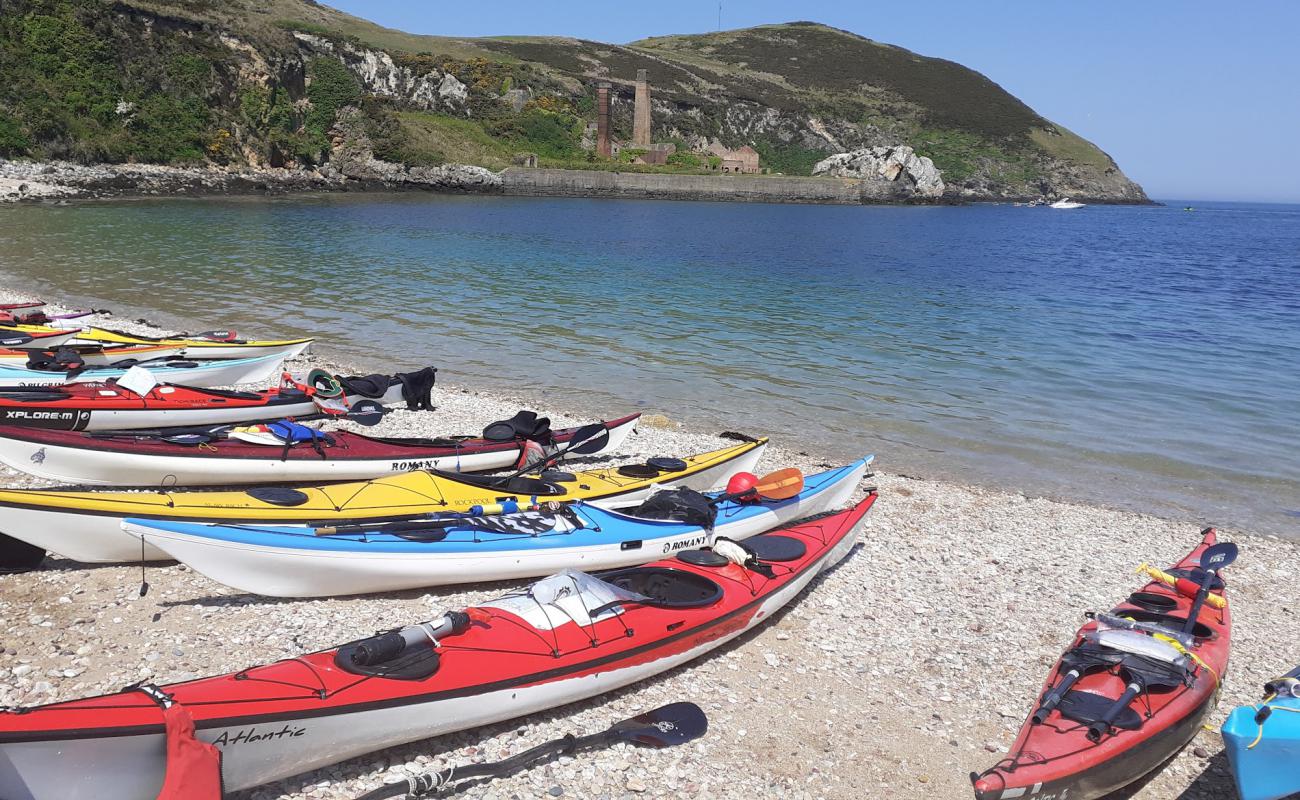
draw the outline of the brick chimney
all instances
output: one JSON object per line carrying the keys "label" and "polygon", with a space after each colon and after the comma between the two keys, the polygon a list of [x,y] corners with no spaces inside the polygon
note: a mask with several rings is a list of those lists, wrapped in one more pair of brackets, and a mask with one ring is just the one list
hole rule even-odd
{"label": "brick chimney", "polygon": [[597,87],[597,131],[596,152],[598,157],[605,158],[610,158],[612,154],[609,132],[609,116],[610,84],[602,82]]}
{"label": "brick chimney", "polygon": [[651,118],[650,95],[647,73],[646,69],[639,69],[637,73],[632,145],[636,147],[648,147],[651,143]]}

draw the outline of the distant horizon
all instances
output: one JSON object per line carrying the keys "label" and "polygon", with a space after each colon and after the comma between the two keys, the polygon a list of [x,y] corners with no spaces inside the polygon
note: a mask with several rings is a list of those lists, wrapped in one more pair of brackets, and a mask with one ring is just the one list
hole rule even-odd
{"label": "distant horizon", "polygon": [[1300,28],[1300,6],[1277,0],[1253,0],[1232,15],[1207,0],[1159,0],[1124,8],[1123,16],[1098,14],[1093,7],[1045,6],[1036,0],[1008,0],[993,7],[940,0],[890,7],[888,15],[869,4],[848,6],[827,0],[804,2],[791,20],[789,6],[776,0],[753,0],[738,9],[731,3],[665,0],[653,16],[602,3],[581,1],[554,7],[504,0],[489,14],[474,8],[439,8],[436,14],[412,0],[324,0],[324,4],[384,26],[418,34],[458,37],[511,36],[559,36],[622,44],[657,36],[706,33],[729,30],[807,20],[823,24],[927,56],[952,61],[980,72],[1048,119],[1095,143],[1152,197],[1202,198],[1202,202],[1300,203],[1300,150],[1292,143],[1300,124],[1300,95],[1291,81],[1292,32]]}

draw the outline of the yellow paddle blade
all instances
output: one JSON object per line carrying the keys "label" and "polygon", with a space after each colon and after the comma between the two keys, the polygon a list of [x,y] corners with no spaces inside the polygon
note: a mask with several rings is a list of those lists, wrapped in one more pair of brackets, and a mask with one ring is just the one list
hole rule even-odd
{"label": "yellow paddle blade", "polygon": [[792,498],[801,492],[804,487],[804,477],[801,471],[796,468],[786,468],[761,477],[755,485],[755,491],[764,498],[774,500],[783,500]]}

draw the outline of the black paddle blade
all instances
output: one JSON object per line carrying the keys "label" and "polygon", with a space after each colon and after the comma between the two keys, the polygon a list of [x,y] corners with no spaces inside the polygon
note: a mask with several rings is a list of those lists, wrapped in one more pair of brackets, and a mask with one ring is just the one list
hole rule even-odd
{"label": "black paddle blade", "polygon": [[1206,549],[1203,554],[1200,562],[1203,569],[1210,571],[1218,571],[1230,565],[1236,560],[1238,553],[1238,546],[1231,542],[1220,542]]}
{"label": "black paddle blade", "polygon": [[382,419],[385,413],[384,407],[376,401],[364,399],[353,404],[347,415],[348,419],[364,426],[373,426],[378,424]]}
{"label": "black paddle blade", "polygon": [[197,446],[209,443],[213,441],[215,437],[205,433],[181,433],[183,434],[165,435],[160,437],[162,441],[185,446]]}
{"label": "black paddle blade", "polygon": [[662,748],[683,744],[703,736],[708,730],[707,716],[699,706],[690,702],[676,702],[653,710],[616,724],[611,730],[619,739],[643,746]]}
{"label": "black paddle blade", "polygon": [[602,424],[592,424],[581,428],[572,436],[569,447],[564,450],[565,454],[589,455],[601,451],[608,445],[609,437],[609,430]]}

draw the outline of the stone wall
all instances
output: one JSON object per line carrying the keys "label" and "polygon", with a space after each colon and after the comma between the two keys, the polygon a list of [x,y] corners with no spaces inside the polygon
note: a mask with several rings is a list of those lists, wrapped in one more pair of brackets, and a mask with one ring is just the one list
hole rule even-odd
{"label": "stone wall", "polygon": [[532,169],[513,167],[501,173],[504,194],[526,196],[557,196],[792,203],[849,204],[893,199],[876,194],[876,182],[855,179],[792,177],[659,174],[586,170]]}

